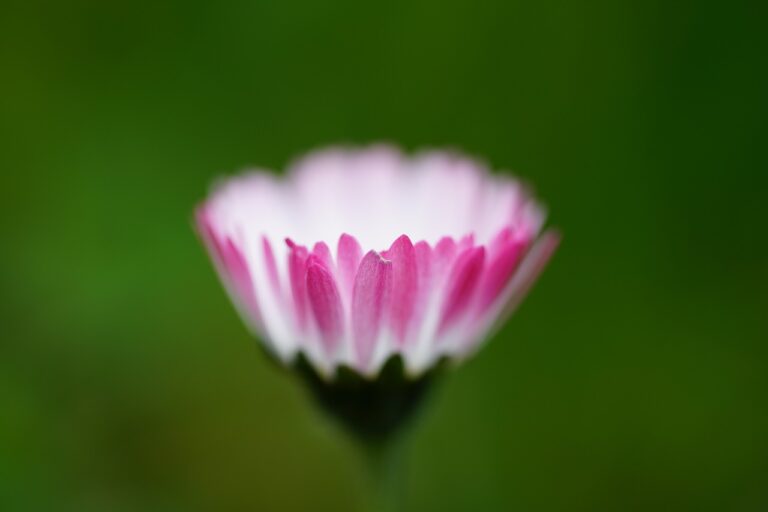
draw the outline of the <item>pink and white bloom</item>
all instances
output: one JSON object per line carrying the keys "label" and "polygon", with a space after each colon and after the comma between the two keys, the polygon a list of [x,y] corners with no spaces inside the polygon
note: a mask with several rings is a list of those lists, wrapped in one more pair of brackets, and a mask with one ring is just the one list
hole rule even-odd
{"label": "pink and white bloom", "polygon": [[491,174],[482,164],[454,153],[428,152],[408,157],[389,147],[378,146],[360,150],[331,149],[312,153],[292,166],[283,178],[261,170],[223,181],[197,210],[196,223],[222,279],[245,322],[279,359],[290,364],[301,351],[320,374],[331,377],[338,366],[345,365],[372,378],[391,355],[401,354],[408,375],[419,376],[441,358],[461,359],[472,353],[488,335],[490,330],[519,303],[557,246],[558,236],[551,232],[541,234],[545,213],[521,183],[509,177]]}

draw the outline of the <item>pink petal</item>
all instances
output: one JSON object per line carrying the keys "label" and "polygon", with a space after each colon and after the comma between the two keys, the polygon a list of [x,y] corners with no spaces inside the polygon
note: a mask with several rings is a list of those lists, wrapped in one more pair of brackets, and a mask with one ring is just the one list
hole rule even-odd
{"label": "pink petal", "polygon": [[453,266],[446,287],[446,298],[443,307],[439,331],[443,331],[459,320],[471,301],[473,293],[481,275],[485,257],[485,250],[483,246],[467,249],[458,256]]}
{"label": "pink petal", "polygon": [[259,311],[253,284],[249,269],[243,253],[231,238],[227,237],[222,247],[223,255],[223,261],[231,281],[236,292],[244,303],[248,310],[253,314],[259,315]]}
{"label": "pink petal", "polygon": [[474,246],[475,238],[474,233],[470,233],[462,237],[457,244],[457,253],[461,253],[465,250]]}
{"label": "pink petal", "polygon": [[306,247],[297,245],[289,239],[285,240],[290,249],[288,256],[288,268],[290,284],[294,304],[294,308],[297,324],[300,331],[305,331],[307,319],[306,274],[306,262],[308,255]]}
{"label": "pink petal", "polygon": [[307,261],[306,289],[312,311],[321,336],[321,340],[327,353],[332,353],[339,344],[343,331],[343,311],[338,291],[334,279],[323,263],[315,255],[310,255]]}
{"label": "pink petal", "polygon": [[[419,283],[426,283],[430,277],[430,273],[432,256],[432,250],[428,243],[424,241],[419,241],[414,247],[419,279]],[[421,290],[427,286],[420,286]]]}
{"label": "pink petal", "polygon": [[347,297],[351,296],[354,284],[355,277],[362,255],[362,251],[359,244],[355,238],[347,234],[342,234],[338,241],[337,256],[340,286]]}
{"label": "pink petal", "polygon": [[509,300],[502,315],[502,319],[511,313],[514,309],[526,295],[556,250],[560,242],[560,233],[554,230],[549,230],[540,237],[525,255],[520,263],[509,284],[511,293]]}
{"label": "pink petal", "polygon": [[433,255],[432,261],[433,273],[432,275],[439,275],[443,272],[447,271],[457,252],[456,242],[450,237],[443,237],[437,243],[432,253]]}
{"label": "pink petal", "polygon": [[405,342],[409,327],[414,311],[414,306],[418,289],[418,273],[416,255],[412,242],[406,235],[402,235],[395,241],[387,252],[387,258],[392,261],[392,290],[390,310],[390,320],[396,339],[401,345]]}
{"label": "pink petal", "polygon": [[[500,295],[492,308],[487,308],[485,313],[492,312],[492,315],[478,318],[489,323],[485,330],[486,339],[494,330],[498,329],[520,303],[532,286],[558,246],[560,239],[559,233],[551,230],[546,232],[530,247],[517,265],[510,280],[506,283],[506,287]],[[481,342],[481,337],[471,341],[472,345]],[[487,327],[492,328],[488,332]]]}
{"label": "pink petal", "polygon": [[490,254],[494,254],[501,250],[507,243],[513,239],[514,233],[511,227],[505,227],[498,232],[491,240],[488,246]]}
{"label": "pink petal", "polygon": [[423,320],[430,300],[430,295],[433,287],[432,266],[432,250],[428,243],[423,240],[414,245],[415,258],[418,276],[418,288],[417,290],[412,321],[414,326],[418,327]]}
{"label": "pink petal", "polygon": [[225,260],[224,248],[218,236],[216,231],[213,227],[208,210],[205,206],[200,206],[196,212],[196,223],[201,236],[208,247],[216,262],[220,268],[220,272],[228,276],[228,273],[224,260]]}
{"label": "pink petal", "polygon": [[481,314],[493,303],[507,285],[522,256],[528,247],[528,240],[511,240],[501,243],[491,258],[483,274],[478,290],[478,312]]}
{"label": "pink petal", "polygon": [[223,281],[228,285],[229,291],[235,295],[236,300],[244,309],[243,313],[247,314],[252,323],[259,328],[263,327],[260,309],[247,263],[242,252],[232,239],[226,236],[223,241],[213,226],[206,206],[200,206],[196,212],[196,222],[201,236],[213,258],[218,271]]}
{"label": "pink petal", "polygon": [[317,257],[327,270],[333,272],[334,265],[332,256],[330,251],[327,245],[323,242],[318,242],[313,246],[312,254]]}
{"label": "pink petal", "polygon": [[369,365],[375,349],[375,345],[381,326],[383,313],[385,309],[391,281],[391,262],[384,259],[374,251],[370,251],[363,259],[359,267],[354,284],[352,298],[352,333],[359,364],[366,369]]}
{"label": "pink petal", "polygon": [[266,236],[262,236],[262,248],[264,255],[268,277],[273,292],[278,299],[278,300],[282,302],[282,289],[280,282],[275,256],[270,243]]}

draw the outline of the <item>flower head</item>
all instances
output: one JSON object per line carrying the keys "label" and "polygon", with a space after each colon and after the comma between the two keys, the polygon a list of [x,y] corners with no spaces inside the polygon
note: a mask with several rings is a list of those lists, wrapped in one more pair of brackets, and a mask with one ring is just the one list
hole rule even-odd
{"label": "flower head", "polygon": [[301,353],[319,374],[331,379],[343,365],[366,377],[376,376],[389,357],[400,354],[407,375],[420,376],[442,358],[461,359],[472,353],[495,325],[519,303],[557,246],[557,235],[541,232],[545,214],[523,185],[512,178],[491,174],[481,163],[449,152],[427,152],[409,158],[392,148],[378,146],[360,150],[331,149],[314,153],[297,162],[282,178],[260,170],[222,182],[197,212],[197,225],[227,289],[246,322],[277,358],[289,364]]}

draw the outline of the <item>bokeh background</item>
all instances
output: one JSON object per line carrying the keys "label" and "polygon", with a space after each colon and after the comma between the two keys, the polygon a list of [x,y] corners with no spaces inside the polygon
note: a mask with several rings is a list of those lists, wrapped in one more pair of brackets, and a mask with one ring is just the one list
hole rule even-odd
{"label": "bokeh background", "polygon": [[362,510],[361,466],[352,447],[308,403],[301,387],[266,361],[232,309],[191,227],[191,212],[214,178],[254,165],[280,169],[301,152],[326,144],[388,141],[413,149],[445,146],[462,149],[532,181],[565,236],[561,249],[517,316],[476,358],[444,381],[414,437],[407,465],[406,509],[456,511],[760,511],[768,509],[768,205],[765,2],[566,1],[283,1],[261,2],[4,0],[0,8],[0,505],[2,511],[231,511]]}

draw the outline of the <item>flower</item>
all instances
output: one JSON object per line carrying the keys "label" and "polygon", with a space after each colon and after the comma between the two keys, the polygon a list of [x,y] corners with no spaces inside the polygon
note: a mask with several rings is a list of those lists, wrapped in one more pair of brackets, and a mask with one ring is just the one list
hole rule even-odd
{"label": "flower", "polygon": [[196,223],[224,284],[245,321],[278,359],[289,365],[301,353],[318,374],[332,381],[339,367],[348,367],[368,380],[375,377],[393,354],[401,357],[407,376],[423,375],[441,359],[460,360],[473,353],[496,325],[519,303],[552,254],[559,239],[554,232],[541,233],[545,212],[520,182],[510,177],[491,174],[481,163],[450,152],[427,152],[408,157],[390,147],[377,146],[363,149],[329,149],[310,154],[291,167],[284,178],[260,170],[223,181],[197,210]]}

